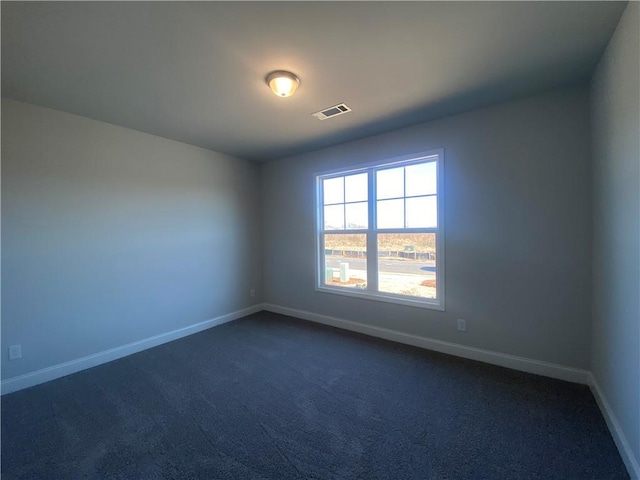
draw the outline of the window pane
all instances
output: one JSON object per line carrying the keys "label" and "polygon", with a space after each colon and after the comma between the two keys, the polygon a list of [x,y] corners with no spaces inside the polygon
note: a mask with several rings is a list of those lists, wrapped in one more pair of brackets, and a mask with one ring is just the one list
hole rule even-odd
{"label": "window pane", "polygon": [[367,202],[358,202],[360,203],[345,204],[346,216],[346,229],[366,229],[368,226],[368,211]]}
{"label": "window pane", "polygon": [[367,285],[366,258],[366,234],[324,234],[324,274],[323,279],[325,285],[364,289]]}
{"label": "window pane", "polygon": [[436,251],[435,234],[378,234],[378,277],[379,291],[389,293],[408,295],[426,298],[436,298],[436,266],[435,255]]}
{"label": "window pane", "polygon": [[404,199],[398,199],[396,200],[386,200],[377,202],[377,228],[404,228]]}
{"label": "window pane", "polygon": [[340,230],[344,229],[344,203],[339,205],[325,206],[324,209],[324,230]]}
{"label": "window pane", "polygon": [[400,167],[398,168],[386,169],[377,171],[376,176],[376,181],[377,199],[393,198],[404,197],[404,167]]}
{"label": "window pane", "polygon": [[420,164],[419,164],[406,167],[406,196],[432,195],[437,193],[437,182],[436,161]]}
{"label": "window pane", "polygon": [[344,202],[344,177],[337,177],[323,180],[323,189],[324,203],[325,205],[330,204],[340,203]]}
{"label": "window pane", "polygon": [[433,196],[409,198],[406,199],[406,228],[437,228],[437,196],[431,195]]}
{"label": "window pane", "polygon": [[367,201],[368,193],[368,176],[365,172],[361,174],[352,175],[345,177],[345,190],[346,202],[356,202]]}

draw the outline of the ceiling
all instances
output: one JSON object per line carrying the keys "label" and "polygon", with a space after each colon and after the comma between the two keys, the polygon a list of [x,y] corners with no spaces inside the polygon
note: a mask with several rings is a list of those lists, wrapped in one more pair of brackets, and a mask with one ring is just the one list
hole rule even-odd
{"label": "ceiling", "polygon": [[[625,7],[625,3],[605,1],[568,2],[257,2],[2,2],[2,95],[257,161],[273,160],[431,119],[588,80]],[[277,98],[264,83],[265,74],[277,69],[291,70],[301,78],[301,86],[292,98]],[[344,101],[354,111],[322,122],[311,113]]]}

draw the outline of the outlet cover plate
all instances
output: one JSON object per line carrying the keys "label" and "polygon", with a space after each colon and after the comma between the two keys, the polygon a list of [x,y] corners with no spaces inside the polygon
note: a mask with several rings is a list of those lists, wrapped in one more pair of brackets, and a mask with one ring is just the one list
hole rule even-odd
{"label": "outlet cover plate", "polygon": [[22,358],[21,345],[15,345],[9,347],[9,360],[13,360]]}

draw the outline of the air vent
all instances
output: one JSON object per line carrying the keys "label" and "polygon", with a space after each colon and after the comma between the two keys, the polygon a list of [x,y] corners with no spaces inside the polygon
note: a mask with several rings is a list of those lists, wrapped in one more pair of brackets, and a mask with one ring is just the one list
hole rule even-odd
{"label": "air vent", "polygon": [[323,120],[344,114],[350,112],[351,110],[346,104],[343,103],[330,107],[314,113],[311,115],[321,120]]}

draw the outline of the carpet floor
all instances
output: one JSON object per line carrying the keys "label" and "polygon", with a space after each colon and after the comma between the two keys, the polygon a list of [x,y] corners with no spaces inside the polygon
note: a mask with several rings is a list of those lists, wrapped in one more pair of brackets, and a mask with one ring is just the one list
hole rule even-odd
{"label": "carpet floor", "polygon": [[2,479],[422,479],[493,479],[596,480],[629,478],[593,397],[587,387],[453,357],[269,313],[263,312],[42,385],[2,396]]}

